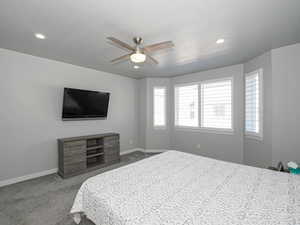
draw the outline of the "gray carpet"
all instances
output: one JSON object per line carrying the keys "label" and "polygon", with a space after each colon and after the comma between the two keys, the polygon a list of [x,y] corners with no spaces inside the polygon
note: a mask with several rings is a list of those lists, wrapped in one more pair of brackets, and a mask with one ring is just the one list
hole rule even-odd
{"label": "gray carpet", "polygon": [[[73,225],[75,224],[69,214],[69,212],[76,194],[83,181],[90,177],[131,163],[148,157],[154,154],[146,154],[142,152],[135,152],[121,156],[121,162],[112,166],[64,180],[55,174],[46,176],[28,181],[0,188],[0,225]],[[83,220],[81,224],[88,225],[94,224],[87,220]]]}

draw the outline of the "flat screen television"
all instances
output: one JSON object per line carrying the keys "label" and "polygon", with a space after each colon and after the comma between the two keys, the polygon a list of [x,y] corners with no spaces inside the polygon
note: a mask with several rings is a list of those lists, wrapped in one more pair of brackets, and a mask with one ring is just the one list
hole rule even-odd
{"label": "flat screen television", "polygon": [[106,118],[107,116],[109,101],[110,93],[86,90],[75,89],[71,88],[64,88],[63,107],[62,118],[63,120],[78,119]]}

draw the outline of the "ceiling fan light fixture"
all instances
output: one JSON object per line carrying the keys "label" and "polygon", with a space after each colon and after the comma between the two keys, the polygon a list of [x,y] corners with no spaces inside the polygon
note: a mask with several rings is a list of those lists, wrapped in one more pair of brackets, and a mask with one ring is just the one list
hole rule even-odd
{"label": "ceiling fan light fixture", "polygon": [[44,34],[40,33],[35,33],[35,37],[38,39],[43,39],[41,40],[46,39],[46,36]]}
{"label": "ceiling fan light fixture", "polygon": [[223,44],[225,41],[225,39],[221,38],[217,40],[216,43],[219,44]]}
{"label": "ceiling fan light fixture", "polygon": [[130,56],[131,61],[135,63],[140,63],[145,62],[146,58],[146,55],[142,53],[138,52],[134,53]]}

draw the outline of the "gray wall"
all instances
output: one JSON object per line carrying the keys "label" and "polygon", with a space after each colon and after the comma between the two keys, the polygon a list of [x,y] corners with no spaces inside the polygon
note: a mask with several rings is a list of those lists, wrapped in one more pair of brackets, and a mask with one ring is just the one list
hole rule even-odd
{"label": "gray wall", "polygon": [[[57,138],[115,131],[121,133],[121,151],[138,147],[138,98],[138,80],[119,76],[41,58],[6,50],[0,48],[0,100],[1,104],[0,113],[0,180],[3,180],[52,169],[57,167]],[[111,98],[107,120],[75,121],[64,122],[61,120],[63,87],[69,87],[105,91],[111,92]]]}
{"label": "gray wall", "polygon": [[[147,78],[140,80],[140,90],[139,94],[140,98],[140,112],[145,112],[145,115],[141,115],[140,132],[142,136],[142,142],[146,149],[173,149],[192,153],[238,163],[243,163],[243,107],[244,103],[243,92],[243,65],[236,65],[228,67],[203,72],[180,76],[171,79],[163,78]],[[233,97],[234,105],[234,134],[215,133],[211,132],[184,130],[174,128],[174,84],[196,82],[206,80],[222,78],[225,77],[234,77],[234,93]],[[154,86],[168,86],[167,129],[165,130],[157,130],[153,128],[153,119],[152,115],[153,109],[153,95],[152,91]],[[200,149],[196,147],[200,143]]]}
{"label": "gray wall", "polygon": [[263,68],[264,72],[263,77],[264,81],[264,95],[263,140],[261,141],[245,138],[244,145],[244,163],[254,166],[265,167],[272,165],[276,165],[280,161],[286,162],[291,161],[300,162],[300,155],[299,140],[300,134],[299,130],[300,124],[300,106],[299,108],[300,91],[299,87],[300,81],[300,44],[296,44],[272,50],[244,64],[245,73],[250,72],[259,68]]}
{"label": "gray wall", "polygon": [[[138,147],[149,149],[175,149],[233,162],[244,163],[255,166],[263,167],[282,161],[294,160],[300,162],[299,135],[300,119],[300,108],[298,104],[300,97],[299,85],[300,81],[300,43],[273,50],[242,65],[233,66],[171,78],[149,78],[137,80],[36,57],[0,49],[0,99],[1,103],[0,114],[0,181],[50,169],[57,168],[57,149],[56,142],[57,138],[113,131],[121,133],[121,151]],[[234,76],[234,134],[209,133],[201,131],[182,130],[174,129],[174,93],[173,84],[185,83]],[[62,122],[61,117],[62,98],[64,86],[86,89],[107,91],[111,92],[111,97],[108,120]],[[244,121],[244,74],[259,68],[264,68],[264,137],[262,142],[243,137]],[[157,130],[153,128],[153,101],[152,88],[157,85],[163,85],[168,87],[168,125],[166,130]],[[196,147],[200,143],[200,150]]]}
{"label": "gray wall", "polygon": [[[233,66],[218,69],[181,76],[176,77],[172,79],[172,85],[183,83],[195,82],[226,77],[233,77],[234,81],[233,88],[234,88],[233,95],[234,108],[233,112],[234,134],[226,134],[201,131],[197,130],[193,131],[189,130],[181,130],[173,127],[174,121],[174,91],[171,91],[171,107],[172,111],[171,115],[171,148],[174,149],[219,159],[229,161],[240,163],[243,163],[243,108],[244,104],[243,91],[243,65],[237,65]],[[199,143],[200,145],[200,149],[196,148]]]}
{"label": "gray wall", "polygon": [[138,105],[139,113],[139,126],[138,124],[139,130],[139,145],[140,147],[145,149],[146,147],[146,138],[147,118],[147,80],[145,79],[141,79],[139,80],[138,81],[138,93],[139,107]]}
{"label": "gray wall", "polygon": [[170,104],[169,97],[167,97],[167,124],[166,129],[160,129],[154,128],[153,123],[153,88],[156,86],[165,86],[167,89],[167,96],[169,95],[170,89],[170,79],[166,78],[144,78],[139,81],[140,85],[140,90],[139,94],[140,98],[140,111],[144,113],[144,115],[141,115],[140,125],[140,130],[141,130],[140,134],[142,137],[141,143],[143,148],[148,149],[169,149],[170,143],[170,131],[169,127],[170,123],[170,119],[168,115],[172,113],[169,108]]}
{"label": "gray wall", "polygon": [[266,167],[272,165],[272,69],[271,54],[272,53],[268,52],[244,64],[244,74],[263,68],[263,132],[263,139],[261,140],[250,138],[245,137],[244,142],[244,163],[250,165],[260,167]]}
{"label": "gray wall", "polygon": [[280,161],[286,162],[291,160],[300,162],[300,108],[299,104],[300,100],[300,44],[297,44],[272,50],[272,71],[273,75],[272,79],[273,91],[273,97],[272,101],[273,107],[272,126],[273,124],[272,134],[273,162],[274,164]]}

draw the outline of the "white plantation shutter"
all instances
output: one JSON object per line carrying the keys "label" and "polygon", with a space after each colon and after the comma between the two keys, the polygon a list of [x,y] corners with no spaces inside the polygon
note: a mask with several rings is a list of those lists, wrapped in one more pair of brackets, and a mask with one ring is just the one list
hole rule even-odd
{"label": "white plantation shutter", "polygon": [[153,92],[153,101],[154,119],[153,117],[154,126],[158,126],[162,127],[166,126],[166,88],[164,87],[154,87]]}
{"label": "white plantation shutter", "polygon": [[206,128],[232,129],[232,80],[230,77],[229,79],[225,79],[221,81],[206,82],[201,84],[201,127]]}
{"label": "white plantation shutter", "polygon": [[261,99],[262,101],[261,94],[261,78],[260,80],[261,74],[261,70],[252,73],[248,75],[246,75],[245,80],[245,130],[246,134],[251,134],[260,136],[262,131],[260,130],[262,129],[261,124],[261,120],[262,104]]}
{"label": "white plantation shutter", "polygon": [[175,87],[175,125],[178,126],[198,127],[198,85],[189,85],[187,86],[183,86]]}

